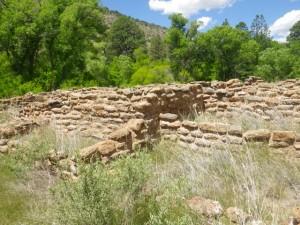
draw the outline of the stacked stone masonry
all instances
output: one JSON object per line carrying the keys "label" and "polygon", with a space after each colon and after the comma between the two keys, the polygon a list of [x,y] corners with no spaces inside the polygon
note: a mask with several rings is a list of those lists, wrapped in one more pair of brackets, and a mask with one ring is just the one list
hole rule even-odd
{"label": "stacked stone masonry", "polygon": [[[259,133],[266,136],[257,138],[269,142],[270,147],[281,147],[294,146],[295,150],[300,150],[300,139],[297,133],[291,132],[272,132],[265,130],[242,132],[241,128],[224,124],[198,123],[182,120],[184,116],[198,114],[203,112],[215,114],[219,117],[234,117],[246,112],[249,115],[271,121],[274,115],[281,115],[285,117],[290,117],[295,124],[300,124],[300,79],[292,79],[276,83],[266,83],[256,77],[251,77],[243,83],[236,79],[225,82],[214,81],[210,82],[195,82],[188,84],[173,84],[138,86],[131,88],[91,88],[75,89],[67,91],[59,90],[51,92],[35,94],[28,93],[24,96],[0,100],[1,110],[13,110],[16,118],[14,121],[0,125],[0,144],[2,148],[11,137],[32,127],[50,123],[56,128],[68,133],[76,133],[102,141],[110,141],[115,148],[109,153],[103,154],[110,156],[118,152],[132,150],[135,146],[146,144],[148,140],[155,140],[162,137],[178,141],[180,145],[195,149],[220,144],[241,144],[248,140],[257,141],[251,137]],[[103,147],[95,147],[90,149],[91,152],[100,151]],[[88,150],[84,150],[82,154],[86,157]],[[110,143],[103,143],[106,147]]]}

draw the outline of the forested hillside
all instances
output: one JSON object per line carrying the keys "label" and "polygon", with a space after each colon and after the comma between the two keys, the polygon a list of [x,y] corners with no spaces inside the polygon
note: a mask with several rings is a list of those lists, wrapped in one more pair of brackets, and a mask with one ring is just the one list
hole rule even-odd
{"label": "forested hillside", "polygon": [[[151,23],[151,24],[144,21],[139,20],[134,18],[130,18],[134,20],[139,27],[145,34],[146,39],[148,39],[152,37],[157,35],[164,36],[167,32],[167,28]],[[122,14],[117,11],[109,10],[108,8],[104,8],[105,12],[104,17],[104,21],[107,26],[107,27],[111,27],[112,25],[118,18],[122,16],[127,16]]]}
{"label": "forested hillside", "polygon": [[300,77],[300,21],[293,26],[287,42],[282,44],[272,40],[269,34],[267,23],[262,15],[256,15],[249,29],[243,21],[236,25],[230,25],[226,19],[222,26],[217,26],[206,32],[198,32],[200,24],[195,21],[190,21],[179,14],[170,15],[171,25],[167,30],[140,22],[101,7],[96,0],[81,1],[77,0],[19,0],[0,0],[0,97],[6,97],[32,92],[48,91],[63,88],[91,86],[130,86],[141,84],[172,82],[187,82],[195,80],[227,80],[233,78],[244,79],[250,75],[257,75],[267,80],[277,80],[296,77]]}

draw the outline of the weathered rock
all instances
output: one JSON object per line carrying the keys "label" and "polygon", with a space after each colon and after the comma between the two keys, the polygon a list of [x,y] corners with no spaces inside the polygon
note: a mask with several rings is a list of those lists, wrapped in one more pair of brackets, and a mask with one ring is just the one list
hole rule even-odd
{"label": "weathered rock", "polygon": [[120,142],[125,141],[129,139],[132,139],[132,135],[131,131],[129,127],[123,127],[125,128],[121,128],[113,132],[109,135],[109,139]]}
{"label": "weathered rock", "polygon": [[298,225],[299,224],[295,218],[288,218],[286,219],[280,220],[279,223],[281,225]]}
{"label": "weathered rock", "polygon": [[209,147],[213,144],[209,141],[204,139],[196,138],[195,142],[194,142],[197,146],[202,147]]}
{"label": "weathered rock", "polygon": [[192,131],[191,132],[191,136],[196,137],[198,138],[203,137],[203,132],[202,132],[199,130],[194,130]]}
{"label": "weathered rock", "polygon": [[198,123],[196,122],[188,121],[184,121],[180,124],[185,128],[190,130],[194,130],[198,128]]}
{"label": "weathered rock", "polygon": [[137,132],[144,128],[145,128],[145,123],[144,119],[131,119],[127,122],[126,126],[131,130],[135,132]]}
{"label": "weathered rock", "polygon": [[180,136],[179,139],[184,142],[191,143],[193,143],[195,140],[195,138],[190,136]]}
{"label": "weathered rock", "polygon": [[235,144],[239,145],[243,144],[243,138],[234,136],[228,135],[226,140],[227,142],[227,143],[231,144]]}
{"label": "weathered rock", "polygon": [[160,119],[170,121],[176,121],[178,119],[178,115],[169,113],[164,113],[166,114],[161,113],[159,116]]}
{"label": "weathered rock", "polygon": [[150,107],[151,109],[152,104],[146,101],[141,101],[143,102],[139,102],[133,105],[133,108],[138,111],[143,112],[147,111]]}
{"label": "weathered rock", "polygon": [[123,150],[121,149],[125,146],[120,143],[116,141],[110,140],[106,140],[85,148],[81,149],[79,152],[81,158],[85,161],[89,160],[91,158],[96,157],[94,158],[99,158],[102,156],[109,156],[118,151]]}
{"label": "weathered rock", "polygon": [[0,137],[1,137],[5,139],[10,138],[16,134],[16,130],[15,132],[13,125],[9,124],[5,124],[1,126],[0,129]]}
{"label": "weathered rock", "polygon": [[241,126],[231,125],[229,128],[228,133],[231,135],[239,137],[242,137],[242,128]]}
{"label": "weathered rock", "polygon": [[295,138],[296,136],[295,132],[291,131],[274,131],[271,136],[271,140],[275,142],[285,142],[291,144],[293,144],[295,142]]}
{"label": "weathered rock", "polygon": [[295,219],[300,225],[300,206],[295,206],[297,207],[293,207],[292,210],[292,215],[294,219],[295,217]]}
{"label": "weathered rock", "polygon": [[229,220],[234,223],[243,224],[250,220],[251,216],[243,211],[242,209],[234,207],[230,207],[226,209],[226,215]]}
{"label": "weathered rock", "polygon": [[7,139],[0,139],[0,146],[8,145],[6,144],[10,141]]}
{"label": "weathered rock", "polygon": [[199,127],[202,132],[207,133],[211,133],[226,134],[228,132],[228,128],[229,128],[226,124],[218,123],[199,123]]}
{"label": "weathered rock", "polygon": [[294,147],[298,152],[300,149],[300,143],[295,143],[294,146]]}
{"label": "weathered rock", "polygon": [[187,129],[183,127],[181,127],[177,130],[178,134],[187,135],[191,132]]}
{"label": "weathered rock", "polygon": [[1,154],[5,154],[8,153],[8,146],[4,145],[5,146],[0,146],[0,152]]}
{"label": "weathered rock", "polygon": [[269,130],[265,129],[261,129],[257,130],[254,130],[248,131],[243,134],[243,138],[247,141],[262,142],[268,142],[271,136],[271,132]]}
{"label": "weathered rock", "polygon": [[204,215],[208,217],[219,217],[223,213],[223,209],[221,205],[218,201],[208,199],[198,196],[196,196],[192,198],[187,200],[187,203],[190,208],[194,211],[200,214]]}

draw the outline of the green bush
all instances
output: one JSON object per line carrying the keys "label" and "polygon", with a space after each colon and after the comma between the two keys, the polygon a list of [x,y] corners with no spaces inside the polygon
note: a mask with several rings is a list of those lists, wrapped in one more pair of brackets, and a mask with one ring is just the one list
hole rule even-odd
{"label": "green bush", "polygon": [[143,66],[138,69],[131,77],[130,85],[132,86],[137,85],[142,85],[158,83],[162,83],[173,82],[174,80],[173,76],[171,73],[169,65],[165,64],[156,64],[158,65],[150,66],[152,65],[147,66]]}
{"label": "green bush", "polygon": [[[112,163],[108,165],[103,165],[99,163],[81,166],[79,179],[76,183],[69,181],[63,181],[52,190],[55,198],[55,203],[56,219],[59,224],[76,224],[80,225],[105,224],[132,224],[132,219],[140,218],[145,213],[140,213],[140,209],[139,205],[143,205],[142,201],[147,201],[147,198],[142,194],[150,173],[148,168],[149,164],[146,154],[138,153],[137,158],[124,158]],[[144,224],[139,222],[138,224]]]}

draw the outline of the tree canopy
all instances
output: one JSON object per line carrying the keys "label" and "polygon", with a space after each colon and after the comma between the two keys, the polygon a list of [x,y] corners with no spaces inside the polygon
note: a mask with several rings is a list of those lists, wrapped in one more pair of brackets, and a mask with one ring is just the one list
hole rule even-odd
{"label": "tree canopy", "polygon": [[290,34],[288,35],[287,40],[290,42],[296,42],[294,41],[300,42],[300,20],[294,24],[290,30]]}
{"label": "tree canopy", "polygon": [[108,10],[101,7],[101,2],[94,0],[19,0],[0,0],[0,97],[7,97],[32,92],[46,91],[64,88],[90,86],[129,86],[141,84],[173,82],[188,82],[196,80],[226,80],[234,78],[244,79],[252,75],[258,75],[270,81],[291,78],[300,77],[300,21],[294,24],[287,39],[289,43],[278,43],[271,40],[267,23],[263,15],[256,15],[249,30],[247,24],[241,21],[233,28],[226,18],[221,26],[216,26],[204,32],[198,31],[202,24],[197,21],[190,21],[181,14],[173,14],[169,16],[171,26],[163,32],[153,34],[149,36],[149,29],[145,39],[145,32],[135,19],[118,14],[118,18],[107,28],[104,22],[104,13]]}

